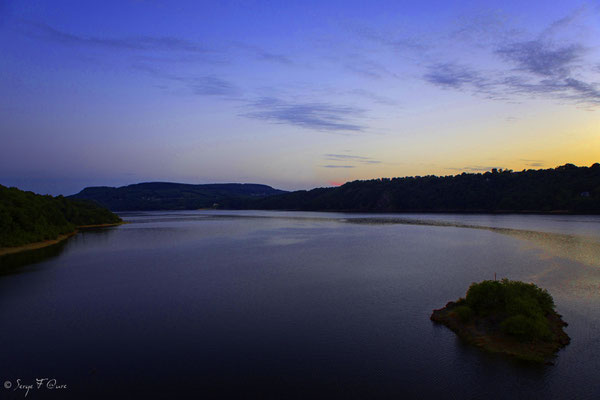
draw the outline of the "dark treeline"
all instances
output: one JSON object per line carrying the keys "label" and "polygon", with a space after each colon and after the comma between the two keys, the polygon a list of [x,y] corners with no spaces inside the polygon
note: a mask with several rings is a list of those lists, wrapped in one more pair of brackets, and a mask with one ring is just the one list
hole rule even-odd
{"label": "dark treeline", "polygon": [[62,196],[54,197],[46,195],[39,195],[32,192],[22,191],[14,187],[10,188],[0,185],[0,247],[6,247],[17,246],[40,241],[56,239],[59,235],[73,232],[78,226],[117,223],[121,222],[120,218],[111,212],[89,201],[74,200],[68,199]]}
{"label": "dark treeline", "polygon": [[308,191],[297,191],[247,202],[232,202],[227,205],[233,208],[275,209],[288,210],[394,212],[543,212],[600,213],[600,164],[596,163],[590,167],[579,167],[569,164],[552,169],[514,171],[508,170],[494,170],[484,173],[464,173],[453,176],[432,176],[376,179],[372,180],[350,182],[336,188],[321,188]]}
{"label": "dark treeline", "polygon": [[160,182],[151,182],[135,184],[121,187],[89,187],[76,194],[68,197],[72,198],[92,200],[104,207],[117,211],[173,210],[181,210],[216,207],[231,203],[240,204],[249,203],[251,199],[284,193],[284,191],[275,189],[267,185],[230,183],[226,184],[206,184],[200,185]]}

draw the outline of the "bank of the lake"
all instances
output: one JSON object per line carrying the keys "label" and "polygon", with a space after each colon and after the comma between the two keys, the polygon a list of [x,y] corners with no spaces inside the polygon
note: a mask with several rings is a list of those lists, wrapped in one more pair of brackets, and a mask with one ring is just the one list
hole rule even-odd
{"label": "bank of the lake", "polygon": [[13,187],[8,188],[0,184],[0,255],[38,249],[60,243],[73,235],[80,229],[117,225],[123,222],[119,216],[91,201],[75,200],[59,196],[40,195]]}
{"label": "bank of the lake", "polygon": [[126,223],[125,220],[117,223],[95,224],[85,225],[79,226],[73,231],[66,234],[62,234],[54,239],[35,242],[22,245],[18,246],[6,247],[0,247],[0,256],[39,249],[50,246],[55,245],[77,234],[81,230],[93,229],[100,228],[113,227],[121,225]]}

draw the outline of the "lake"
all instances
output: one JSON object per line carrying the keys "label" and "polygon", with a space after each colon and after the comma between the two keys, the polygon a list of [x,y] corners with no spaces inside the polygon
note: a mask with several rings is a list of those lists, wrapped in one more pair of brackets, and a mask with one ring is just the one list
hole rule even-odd
{"label": "lake", "polygon": [[[474,398],[600,399],[600,216],[519,215],[367,214],[201,210],[196,211],[121,213],[128,224],[117,227],[85,231],[54,247],[0,258],[1,382],[10,382],[10,389],[0,388],[0,398],[24,398],[26,388],[15,386],[34,384],[36,378],[54,378],[59,388],[30,388],[27,399],[64,398],[174,398],[186,394],[194,398]],[[565,321],[572,343],[558,353],[553,366],[535,365],[488,353],[462,343],[451,330],[429,321],[431,311],[463,296],[471,282],[495,278],[524,280],[548,289]]]}

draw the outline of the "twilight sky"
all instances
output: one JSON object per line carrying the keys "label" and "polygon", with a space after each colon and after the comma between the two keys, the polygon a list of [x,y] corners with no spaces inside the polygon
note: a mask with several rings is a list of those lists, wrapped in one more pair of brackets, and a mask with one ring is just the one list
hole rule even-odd
{"label": "twilight sky", "polygon": [[144,181],[171,181],[191,183],[242,182],[265,183],[284,190],[336,185],[354,179],[484,171],[494,167],[515,169],[554,167],[568,162],[588,166],[600,160],[600,1],[309,1],[60,1],[0,1],[0,184],[51,194],[71,194],[91,185],[117,186]]}

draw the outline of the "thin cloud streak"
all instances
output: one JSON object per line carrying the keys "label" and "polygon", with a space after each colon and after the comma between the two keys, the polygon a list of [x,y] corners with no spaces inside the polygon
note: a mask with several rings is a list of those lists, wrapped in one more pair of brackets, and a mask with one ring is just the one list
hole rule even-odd
{"label": "thin cloud streak", "polygon": [[367,157],[354,155],[342,154],[324,154],[324,160],[335,161],[355,162],[362,164],[380,164],[382,161],[371,159],[373,158]]}
{"label": "thin cloud streak", "polygon": [[198,95],[213,96],[234,96],[238,94],[239,90],[236,86],[229,82],[216,76],[204,76],[202,77],[193,79],[190,83],[190,85],[194,93]]}
{"label": "thin cloud streak", "polygon": [[362,132],[367,128],[352,121],[363,114],[364,110],[356,107],[340,105],[330,103],[314,102],[299,103],[295,102],[287,102],[277,98],[270,97],[266,97],[250,103],[249,106],[255,110],[241,115],[245,117],[269,121],[273,123],[286,124],[322,131],[337,132]]}
{"label": "thin cloud streak", "polygon": [[136,63],[131,66],[136,70],[144,72],[155,78],[167,81],[180,83],[186,87],[194,94],[204,96],[225,96],[236,100],[243,91],[233,83],[225,79],[215,75],[195,76],[187,76],[172,74],[156,68],[144,63]]}
{"label": "thin cloud streak", "polygon": [[109,48],[115,49],[136,50],[173,51],[207,54],[210,50],[192,41],[168,36],[157,37],[151,36],[141,36],[129,38],[106,38],[73,34],[62,31],[43,23],[35,22],[28,22],[25,24],[34,29],[25,31],[27,35],[45,39],[61,43],[65,45],[78,45]]}
{"label": "thin cloud streak", "polygon": [[231,45],[214,48],[202,45],[194,41],[170,36],[141,36],[125,38],[111,38],[73,34],[63,31],[44,23],[28,21],[22,21],[23,33],[27,36],[50,41],[69,46],[81,46],[119,50],[129,50],[149,52],[178,53],[178,55],[172,54],[168,57],[147,57],[145,61],[192,62],[200,61],[221,64],[226,62],[221,58],[236,49],[245,51],[253,55],[256,60],[292,65],[291,59],[284,55],[270,52],[258,46],[237,42]]}
{"label": "thin cloud streak", "polygon": [[476,173],[491,171],[493,168],[499,169],[498,167],[486,166],[466,166],[461,168],[453,167],[448,167],[447,169],[451,170],[460,171],[466,171]]}
{"label": "thin cloud streak", "polygon": [[287,65],[291,65],[293,64],[292,60],[288,57],[282,54],[273,53],[266,50],[258,46],[246,44],[241,42],[237,42],[233,45],[240,49],[244,50],[253,55],[256,59],[266,61]]}

